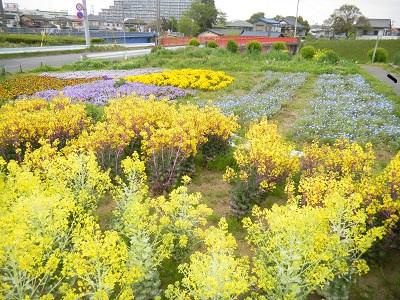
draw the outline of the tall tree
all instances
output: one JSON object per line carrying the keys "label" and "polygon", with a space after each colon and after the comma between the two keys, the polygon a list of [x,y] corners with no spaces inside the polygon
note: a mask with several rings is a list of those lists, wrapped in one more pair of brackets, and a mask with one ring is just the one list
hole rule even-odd
{"label": "tall tree", "polygon": [[258,13],[254,13],[250,18],[250,19],[247,20],[248,22],[253,24],[257,22],[260,18],[265,17],[265,13],[263,12],[256,12]]}
{"label": "tall tree", "polygon": [[181,17],[178,22],[178,31],[182,33],[186,36],[194,36],[198,34],[199,32],[199,27],[197,23],[192,19],[189,17],[185,15]]}
{"label": "tall tree", "polygon": [[[192,3],[191,9],[187,12],[186,17],[187,17],[191,19],[198,25],[200,33],[201,32],[207,30],[207,28],[211,28],[216,22],[218,14],[218,12],[214,5],[211,3],[204,3],[201,1],[196,1]],[[209,2],[211,1],[208,1],[204,0],[204,1]]]}
{"label": "tall tree", "polygon": [[331,27],[335,34],[345,34],[347,38],[353,33],[355,33],[356,29],[356,25],[360,19],[363,15],[358,7],[351,5],[346,4],[335,10],[326,23]]}
{"label": "tall tree", "polygon": [[216,25],[219,26],[225,26],[227,21],[227,15],[226,13],[222,11],[218,11],[218,15],[216,21]]}

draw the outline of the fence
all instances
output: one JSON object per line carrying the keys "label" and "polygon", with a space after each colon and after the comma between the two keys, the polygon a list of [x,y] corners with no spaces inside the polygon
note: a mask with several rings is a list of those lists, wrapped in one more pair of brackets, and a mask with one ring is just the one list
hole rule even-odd
{"label": "fence", "polygon": [[[198,39],[200,43],[204,44],[208,41],[214,41],[221,47],[226,47],[227,41],[231,40],[235,41],[239,46],[243,46],[247,44],[252,41],[257,41],[264,45],[269,45],[275,42],[281,42],[285,43],[289,45],[293,45],[297,46],[299,43],[299,39],[297,38],[282,37],[278,38],[263,37],[257,36],[248,36],[244,37],[240,36],[225,36],[223,37],[199,37]],[[164,46],[178,46],[187,45],[191,39],[189,36],[184,38],[162,38],[160,43]]]}

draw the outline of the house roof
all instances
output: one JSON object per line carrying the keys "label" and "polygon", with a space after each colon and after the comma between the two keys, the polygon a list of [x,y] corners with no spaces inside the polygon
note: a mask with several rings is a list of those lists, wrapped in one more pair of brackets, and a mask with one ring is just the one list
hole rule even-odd
{"label": "house roof", "polygon": [[253,36],[264,37],[274,37],[272,38],[280,37],[281,34],[278,32],[274,32],[256,31],[244,31],[241,35],[241,36],[245,36],[249,37]]}
{"label": "house roof", "polygon": [[220,36],[240,35],[242,31],[240,30],[230,29],[226,29],[213,28],[206,30],[212,33],[216,34]]}
{"label": "house roof", "polygon": [[[391,26],[391,19],[367,19],[367,20],[372,28],[390,28]],[[366,25],[363,23],[356,24],[360,26]]]}
{"label": "house roof", "polygon": [[[285,17],[287,18],[283,18],[281,21],[286,23],[289,26],[294,27],[296,22],[296,18],[294,17]],[[298,22],[297,25],[298,28],[300,29],[304,28],[304,26]]]}
{"label": "house roof", "polygon": [[245,27],[252,28],[253,26],[254,25],[246,21],[240,20],[233,20],[235,21],[227,22],[225,26],[226,27]]}
{"label": "house roof", "polygon": [[279,25],[280,25],[280,22],[274,19],[270,18],[261,17],[257,22],[261,22],[266,24]]}

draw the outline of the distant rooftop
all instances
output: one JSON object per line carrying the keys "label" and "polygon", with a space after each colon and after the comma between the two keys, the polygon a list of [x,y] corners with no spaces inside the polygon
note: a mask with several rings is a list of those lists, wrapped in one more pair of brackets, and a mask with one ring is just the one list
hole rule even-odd
{"label": "distant rooftop", "polygon": [[240,35],[242,31],[240,30],[231,29],[215,28],[207,29],[207,31],[216,34],[220,36],[236,36]]}
{"label": "distant rooftop", "polygon": [[266,24],[273,25],[280,25],[280,22],[272,18],[268,18],[262,17],[258,20],[258,22],[262,22]]}
{"label": "distant rooftop", "polygon": [[246,28],[244,27],[252,28],[253,26],[254,25],[246,21],[240,20],[233,20],[235,21],[227,22],[225,26],[228,27],[241,27]]}

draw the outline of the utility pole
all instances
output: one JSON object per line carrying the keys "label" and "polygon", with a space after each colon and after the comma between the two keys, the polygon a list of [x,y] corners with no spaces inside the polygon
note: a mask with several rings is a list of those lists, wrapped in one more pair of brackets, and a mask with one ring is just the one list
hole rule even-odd
{"label": "utility pole", "polygon": [[296,15],[295,23],[294,36],[295,38],[297,35],[298,18],[299,4],[299,2],[300,0],[297,0],[297,4]]}
{"label": "utility pole", "polygon": [[88,13],[87,9],[86,0],[82,0],[83,9],[84,17],[84,25],[85,33],[86,45],[89,46],[90,46],[91,42],[90,35],[89,26],[88,17]]}
{"label": "utility pole", "polygon": [[124,44],[126,44],[126,38],[125,23],[125,7],[124,3],[126,2],[122,1],[122,22],[123,22],[122,24],[123,28],[122,26],[123,32]]}

